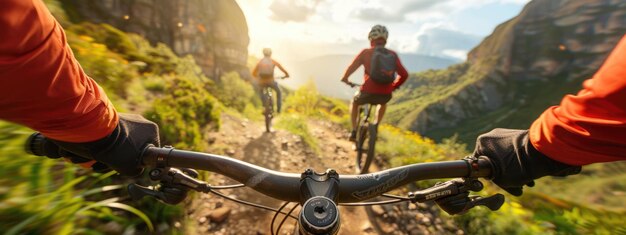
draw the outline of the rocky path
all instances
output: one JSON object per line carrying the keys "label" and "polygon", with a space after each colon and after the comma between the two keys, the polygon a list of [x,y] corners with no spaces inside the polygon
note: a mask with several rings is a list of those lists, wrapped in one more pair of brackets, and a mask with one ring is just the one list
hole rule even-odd
{"label": "rocky path", "polygon": [[[308,121],[309,129],[318,142],[319,152],[314,151],[305,144],[301,137],[282,130],[266,133],[260,124],[225,115],[222,118],[222,125],[219,132],[211,134],[212,143],[211,152],[226,155],[270,169],[286,172],[300,173],[309,167],[320,173],[331,167],[341,174],[354,174],[354,154],[351,143],[345,138],[345,130],[335,124],[318,120]],[[339,234],[436,234],[454,233],[454,229],[444,228],[441,220],[436,221],[430,207],[419,208],[406,203],[393,206],[359,207],[340,207],[342,223]],[[190,218],[195,225],[197,234],[271,234],[270,227],[274,212],[235,203],[217,196],[203,194],[196,197],[187,209]],[[219,191],[234,197],[276,208],[280,207],[284,202],[270,198],[247,188]],[[234,181],[223,176],[212,174],[209,182],[214,185],[237,184]],[[280,234],[293,234],[296,221],[288,217]],[[296,204],[291,203],[283,211],[287,211]],[[279,215],[277,221],[281,221],[283,216]],[[293,214],[297,217],[298,207]],[[280,223],[276,222],[275,228]],[[442,233],[431,233],[438,231]]]}

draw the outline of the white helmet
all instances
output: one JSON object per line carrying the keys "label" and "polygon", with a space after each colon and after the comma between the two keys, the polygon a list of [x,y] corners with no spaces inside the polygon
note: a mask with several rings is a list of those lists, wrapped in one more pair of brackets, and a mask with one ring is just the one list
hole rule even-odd
{"label": "white helmet", "polygon": [[373,26],[369,33],[368,38],[370,41],[379,38],[383,38],[383,39],[387,40],[388,36],[388,32],[385,26],[380,25],[376,25],[374,26]]}
{"label": "white helmet", "polygon": [[264,56],[271,56],[272,52],[271,48],[264,48],[263,51]]}

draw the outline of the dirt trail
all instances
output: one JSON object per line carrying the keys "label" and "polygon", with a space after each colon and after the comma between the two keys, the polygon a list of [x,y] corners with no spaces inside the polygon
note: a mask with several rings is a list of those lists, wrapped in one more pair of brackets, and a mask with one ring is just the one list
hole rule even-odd
{"label": "dirt trail", "polygon": [[[282,130],[277,130],[271,133],[265,133],[263,128],[260,124],[224,115],[222,119],[222,125],[219,132],[210,134],[215,141],[212,145],[215,152],[222,152],[226,155],[270,169],[295,173],[300,173],[307,168],[311,168],[318,172],[322,172],[329,168],[333,168],[341,174],[350,174],[354,173],[352,144],[345,139],[344,132],[338,125],[321,121],[312,121],[308,123],[312,134],[318,141],[320,150],[318,155],[302,141],[301,137]],[[200,195],[198,200],[194,201],[190,209],[192,219],[197,223],[197,233],[226,234],[270,234],[270,223],[275,213],[269,211],[238,204],[213,195]],[[363,207],[340,207],[342,219],[342,225],[340,234],[363,234],[374,233],[366,212]],[[277,208],[283,203],[246,188],[220,191],[228,195]],[[230,214],[224,222],[218,223],[205,219],[217,208],[230,208]],[[227,178],[213,174],[209,181],[215,185],[232,184],[237,183]],[[291,234],[294,230],[294,219],[287,219],[280,234]],[[292,203],[284,210],[286,211],[296,204]],[[292,214],[297,216],[298,208]],[[284,217],[279,215],[279,221]]]}

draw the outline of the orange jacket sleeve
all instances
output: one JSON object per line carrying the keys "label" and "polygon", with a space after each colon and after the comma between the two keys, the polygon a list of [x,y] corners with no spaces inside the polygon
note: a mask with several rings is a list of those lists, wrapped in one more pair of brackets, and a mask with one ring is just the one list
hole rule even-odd
{"label": "orange jacket sleeve", "polygon": [[110,134],[116,126],[118,121],[117,113],[102,89],[90,78],[86,75],[74,57],[66,41],[64,31],[52,16],[41,0],[1,0],[0,8],[0,118],[29,127],[40,132],[50,138],[70,142],[85,142],[97,140]]}
{"label": "orange jacket sleeve", "polygon": [[626,160],[626,37],[623,37],[603,65],[591,79],[586,80],[583,84],[583,89],[576,95],[569,95],[564,98],[559,105],[548,108],[532,125],[530,129],[530,141],[536,149],[555,160],[572,165],[582,165],[600,162],[607,162],[621,160]]}

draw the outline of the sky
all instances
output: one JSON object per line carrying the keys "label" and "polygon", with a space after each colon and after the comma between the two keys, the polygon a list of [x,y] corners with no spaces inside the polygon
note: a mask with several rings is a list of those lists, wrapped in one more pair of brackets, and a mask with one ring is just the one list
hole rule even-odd
{"label": "sky", "polygon": [[250,40],[249,53],[254,56],[261,57],[262,48],[268,47],[273,49],[275,59],[294,60],[304,60],[319,56],[333,54],[356,54],[362,49],[368,47],[367,34],[372,26],[378,24],[386,25],[390,33],[387,47],[402,53],[414,53],[465,60],[467,52],[492,32],[497,25],[517,15],[529,0],[318,0],[236,0],[244,12],[248,23]]}

